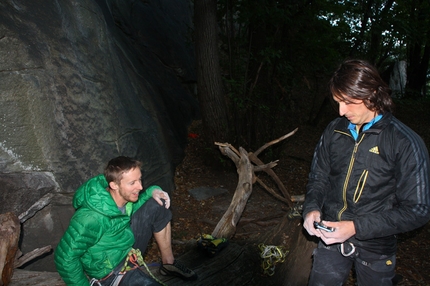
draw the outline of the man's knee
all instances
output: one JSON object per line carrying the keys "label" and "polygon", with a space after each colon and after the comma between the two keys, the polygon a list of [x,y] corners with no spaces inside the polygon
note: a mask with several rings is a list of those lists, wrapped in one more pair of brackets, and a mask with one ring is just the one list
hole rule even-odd
{"label": "man's knee", "polygon": [[142,205],[140,209],[136,211],[132,218],[132,224],[139,224],[137,225],[147,224],[151,225],[151,231],[156,232],[160,231],[165,228],[167,224],[172,218],[172,213],[170,209],[167,209],[163,206],[158,204],[155,200],[151,198],[151,199],[147,201],[144,205]]}

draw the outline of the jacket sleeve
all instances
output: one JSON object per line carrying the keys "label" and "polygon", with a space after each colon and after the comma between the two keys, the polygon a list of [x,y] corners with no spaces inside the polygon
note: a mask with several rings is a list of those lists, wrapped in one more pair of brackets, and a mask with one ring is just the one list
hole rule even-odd
{"label": "jacket sleeve", "polygon": [[356,230],[356,238],[363,240],[387,236],[410,231],[422,226],[430,220],[430,183],[429,155],[425,145],[421,138],[411,130],[406,129],[401,139],[397,138],[397,147],[395,150],[397,158],[395,163],[396,169],[395,176],[396,180],[395,191],[396,204],[389,210],[358,217],[354,219],[354,223]]}
{"label": "jacket sleeve", "polygon": [[132,213],[133,213],[137,210],[145,203],[150,199],[152,198],[152,195],[155,190],[162,190],[161,187],[160,187],[156,185],[151,185],[153,186],[148,187],[145,191],[140,193],[139,198],[139,200],[135,203],[131,204],[133,205],[133,209]]}
{"label": "jacket sleeve", "polygon": [[68,286],[72,285],[81,286],[90,285],[85,273],[80,259],[90,247],[94,245],[100,238],[102,231],[101,226],[103,224],[100,220],[101,218],[90,214],[87,212],[77,212],[71,220],[68,228],[57,246],[55,253],[55,262],[58,272],[64,281]]}
{"label": "jacket sleeve", "polygon": [[304,204],[303,211],[303,217],[306,217],[307,213],[317,210],[317,211],[321,212],[324,201],[325,194],[328,189],[330,185],[329,178],[329,171],[330,167],[329,158],[329,137],[332,132],[333,123],[326,128],[321,137],[315,149],[311,166],[308,183],[306,187],[307,191]]}

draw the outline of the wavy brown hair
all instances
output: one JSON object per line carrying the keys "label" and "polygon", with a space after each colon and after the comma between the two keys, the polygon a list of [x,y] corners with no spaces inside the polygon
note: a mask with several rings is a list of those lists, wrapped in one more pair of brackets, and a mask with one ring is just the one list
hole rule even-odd
{"label": "wavy brown hair", "polygon": [[348,98],[359,100],[362,100],[365,105],[369,110],[379,112],[377,113],[393,112],[394,108],[394,104],[391,95],[391,90],[388,86],[382,79],[376,68],[366,61],[362,60],[352,59],[343,62],[334,73],[329,82],[329,87],[332,95],[342,101]]}

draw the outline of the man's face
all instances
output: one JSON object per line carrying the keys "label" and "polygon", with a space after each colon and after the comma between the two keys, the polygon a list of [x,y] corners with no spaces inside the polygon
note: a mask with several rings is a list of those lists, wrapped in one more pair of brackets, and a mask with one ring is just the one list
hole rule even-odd
{"label": "man's face", "polygon": [[135,168],[124,173],[121,180],[119,186],[117,183],[113,182],[110,183],[111,191],[112,196],[117,205],[120,207],[124,206],[128,202],[137,202],[139,194],[142,189],[141,178],[141,172],[139,168]]}
{"label": "man's face", "polygon": [[334,100],[338,103],[339,107],[339,112],[340,116],[345,116],[351,123],[355,124],[359,129],[364,124],[370,122],[377,114],[376,112],[368,109],[362,100],[353,99],[348,97],[349,96],[344,96],[341,98],[334,96]]}

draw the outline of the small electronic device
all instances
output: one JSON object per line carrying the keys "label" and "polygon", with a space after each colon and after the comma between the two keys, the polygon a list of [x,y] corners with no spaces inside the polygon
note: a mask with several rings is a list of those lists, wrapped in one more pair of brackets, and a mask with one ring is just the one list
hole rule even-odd
{"label": "small electronic device", "polygon": [[329,232],[334,232],[335,228],[331,227],[328,227],[324,225],[321,223],[315,221],[314,223],[314,227],[317,229],[319,229]]}

